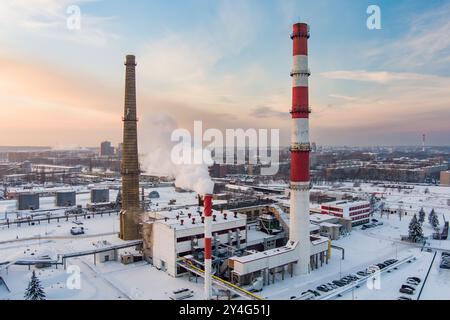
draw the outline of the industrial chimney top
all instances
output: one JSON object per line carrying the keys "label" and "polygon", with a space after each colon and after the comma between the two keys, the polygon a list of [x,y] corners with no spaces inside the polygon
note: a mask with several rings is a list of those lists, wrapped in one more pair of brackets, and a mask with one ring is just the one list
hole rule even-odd
{"label": "industrial chimney top", "polygon": [[128,55],[126,56],[126,60],[125,64],[126,66],[131,65],[137,66],[136,65],[138,64],[136,64],[136,60],[134,55]]}

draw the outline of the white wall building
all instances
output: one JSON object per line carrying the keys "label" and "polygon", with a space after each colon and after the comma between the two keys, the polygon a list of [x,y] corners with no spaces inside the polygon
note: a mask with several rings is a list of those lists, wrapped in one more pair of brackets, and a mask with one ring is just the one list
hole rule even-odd
{"label": "white wall building", "polygon": [[323,203],[321,206],[321,213],[335,216],[343,218],[347,218],[352,220],[352,226],[356,226],[370,222],[370,214],[371,209],[370,202],[366,201],[335,201],[333,202]]}
{"label": "white wall building", "polygon": [[[167,211],[155,213],[157,221],[146,222],[152,225],[152,255],[153,265],[158,268],[165,271],[172,276],[177,276],[181,270],[177,266],[177,258],[191,254],[193,250],[198,249],[203,250],[204,246],[204,224],[202,220],[201,213],[192,208],[188,209]],[[245,215],[235,215],[229,211],[222,213],[218,211],[213,211],[212,233],[214,238],[221,244],[230,245],[238,248],[245,247],[247,238],[246,225],[247,223]]]}

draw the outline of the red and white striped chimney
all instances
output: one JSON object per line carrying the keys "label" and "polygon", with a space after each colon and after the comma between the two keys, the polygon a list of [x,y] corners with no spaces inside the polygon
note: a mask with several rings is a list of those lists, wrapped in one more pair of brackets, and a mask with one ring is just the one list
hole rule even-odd
{"label": "red and white striped chimney", "polygon": [[208,194],[204,196],[204,215],[205,219],[204,246],[205,259],[204,263],[205,267],[205,300],[212,300],[212,195]]}
{"label": "red and white striped chimney", "polygon": [[293,97],[291,115],[292,113],[291,166],[291,188],[290,211],[290,241],[298,242],[299,260],[293,272],[297,275],[309,273],[310,251],[310,234],[309,227],[310,223],[309,204],[310,178],[310,155],[311,147],[309,137],[309,117],[310,111],[309,102],[308,81],[310,74],[308,66],[308,41],[310,34],[308,25],[304,23],[298,23],[293,26],[293,32],[291,36],[293,43],[293,69],[291,73],[293,80]]}

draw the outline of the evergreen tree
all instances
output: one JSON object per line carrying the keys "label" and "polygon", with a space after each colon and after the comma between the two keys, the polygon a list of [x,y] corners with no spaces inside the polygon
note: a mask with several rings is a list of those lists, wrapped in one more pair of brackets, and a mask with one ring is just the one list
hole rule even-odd
{"label": "evergreen tree", "polygon": [[415,214],[411,221],[409,227],[409,239],[410,241],[415,243],[420,242],[424,238],[421,224],[419,222],[416,215]]}
{"label": "evergreen tree", "polygon": [[430,219],[430,223],[431,225],[434,229],[438,228],[440,223],[439,224],[439,220],[437,215],[433,210],[433,214],[429,214],[431,215]]}
{"label": "evergreen tree", "polygon": [[432,220],[434,215],[436,214],[434,208],[433,208],[428,217],[428,220],[430,224],[432,224]]}
{"label": "evergreen tree", "polygon": [[424,222],[426,214],[423,208],[421,208],[419,212],[419,221],[422,225]]}
{"label": "evergreen tree", "polygon": [[40,281],[35,274],[35,271],[33,271],[31,279],[27,288],[25,294],[24,298],[27,300],[45,300],[45,294],[41,285]]}

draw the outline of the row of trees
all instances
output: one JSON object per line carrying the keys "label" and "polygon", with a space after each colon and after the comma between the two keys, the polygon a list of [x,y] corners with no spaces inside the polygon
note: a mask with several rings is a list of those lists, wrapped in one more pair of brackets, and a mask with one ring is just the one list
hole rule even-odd
{"label": "row of trees", "polygon": [[[409,240],[415,243],[423,241],[424,238],[423,229],[422,227],[425,220],[426,214],[423,208],[419,211],[419,218],[417,218],[417,215],[414,215],[409,225]],[[428,217],[428,221],[433,228],[436,229],[439,227],[439,220],[437,215],[434,209],[433,208]]]}

